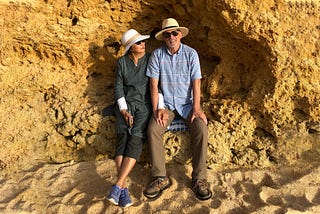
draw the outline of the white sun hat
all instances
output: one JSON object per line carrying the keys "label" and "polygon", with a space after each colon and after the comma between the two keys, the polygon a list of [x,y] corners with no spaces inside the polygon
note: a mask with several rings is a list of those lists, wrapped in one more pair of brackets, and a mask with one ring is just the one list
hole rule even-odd
{"label": "white sun hat", "polygon": [[125,48],[125,53],[123,54],[126,54],[128,50],[129,50],[131,46],[137,42],[150,38],[150,35],[142,35],[139,33],[134,29],[131,29],[127,31],[123,34],[121,41],[122,44]]}
{"label": "white sun hat", "polygon": [[164,19],[162,23],[162,30],[157,33],[156,33],[155,37],[156,39],[161,41],[163,40],[163,36],[162,33],[169,30],[180,30],[182,34],[182,37],[184,37],[189,33],[189,29],[185,27],[180,27],[177,21],[173,18],[166,18],[168,19]]}

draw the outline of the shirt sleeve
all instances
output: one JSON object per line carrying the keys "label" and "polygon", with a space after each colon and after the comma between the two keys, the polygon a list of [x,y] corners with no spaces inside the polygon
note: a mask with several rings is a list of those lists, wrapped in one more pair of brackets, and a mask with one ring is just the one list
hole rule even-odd
{"label": "shirt sleeve", "polygon": [[116,101],[122,97],[125,97],[124,88],[122,71],[122,67],[119,59],[117,62],[117,63],[115,75],[115,85],[114,89],[115,99]]}
{"label": "shirt sleeve", "polygon": [[124,97],[122,97],[118,99],[117,102],[118,106],[120,111],[124,109],[128,109],[128,107],[126,101]]}
{"label": "shirt sleeve", "polygon": [[157,53],[155,50],[151,55],[149,59],[148,65],[147,67],[146,76],[154,78],[159,79],[159,73],[160,69],[158,55],[157,57]]}
{"label": "shirt sleeve", "polygon": [[197,79],[201,79],[202,78],[201,71],[200,62],[198,54],[196,51],[197,50],[192,49],[190,60],[191,75],[191,79],[193,80]]}

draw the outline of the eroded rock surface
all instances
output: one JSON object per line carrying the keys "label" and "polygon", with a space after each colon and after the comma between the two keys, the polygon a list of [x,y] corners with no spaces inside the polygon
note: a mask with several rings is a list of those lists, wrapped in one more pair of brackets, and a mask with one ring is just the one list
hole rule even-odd
{"label": "eroded rock surface", "polygon": [[[99,159],[106,156],[112,157],[115,140],[115,118],[111,116],[102,116],[101,111],[113,103],[113,85],[116,59],[124,53],[120,43],[121,34],[131,27],[143,33],[154,35],[160,29],[162,18],[175,17],[181,25],[190,28],[190,34],[182,41],[197,49],[201,58],[203,77],[203,108],[208,116],[210,135],[208,157],[208,167],[258,166],[263,167],[285,161],[291,162],[296,160],[308,151],[312,151],[314,142],[319,142],[320,102],[320,62],[319,58],[320,42],[320,5],[319,1],[277,0],[256,1],[242,0],[222,0],[216,1],[194,0],[174,2],[167,0],[160,1],[146,0],[123,1],[115,0],[66,1],[38,0],[29,1],[19,0],[11,1],[1,0],[0,5],[0,40],[0,115],[1,119],[0,128],[1,168],[14,168],[24,161],[49,161],[60,163],[75,160]],[[164,137],[167,144],[167,161],[185,162],[189,160],[188,144],[189,136],[183,133],[167,133]],[[154,39],[150,39],[147,44],[149,52],[162,44]],[[143,156],[142,160],[149,158]]]}

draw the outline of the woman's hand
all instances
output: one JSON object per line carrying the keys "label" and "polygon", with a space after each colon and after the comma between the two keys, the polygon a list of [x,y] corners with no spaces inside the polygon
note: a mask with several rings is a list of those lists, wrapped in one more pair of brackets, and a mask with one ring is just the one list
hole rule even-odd
{"label": "woman's hand", "polygon": [[126,109],[124,109],[120,111],[121,114],[129,127],[132,127],[133,125],[133,117],[129,112],[128,113]]}

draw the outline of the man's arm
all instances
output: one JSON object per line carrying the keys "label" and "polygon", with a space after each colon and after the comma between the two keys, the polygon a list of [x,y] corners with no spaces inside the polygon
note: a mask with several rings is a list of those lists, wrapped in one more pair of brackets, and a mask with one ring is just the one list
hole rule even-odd
{"label": "man's arm", "polygon": [[159,96],[158,83],[158,79],[150,77],[150,89],[152,108],[153,116],[156,120],[158,124],[164,127],[168,126],[167,125],[168,115],[164,108],[159,108]]}
{"label": "man's arm", "polygon": [[152,107],[152,111],[153,113],[157,112],[158,106],[159,95],[158,92],[158,79],[154,78],[151,77],[150,80],[150,91]]}
{"label": "man's arm", "polygon": [[207,125],[207,120],[206,116],[202,110],[201,109],[200,101],[201,97],[201,79],[196,79],[192,81],[193,93],[193,112],[191,117],[191,121],[192,123],[195,118],[199,118],[202,119]]}
{"label": "man's arm", "polygon": [[192,85],[193,83],[193,110],[194,112],[201,111],[200,101],[201,91],[201,79],[194,79]]}

